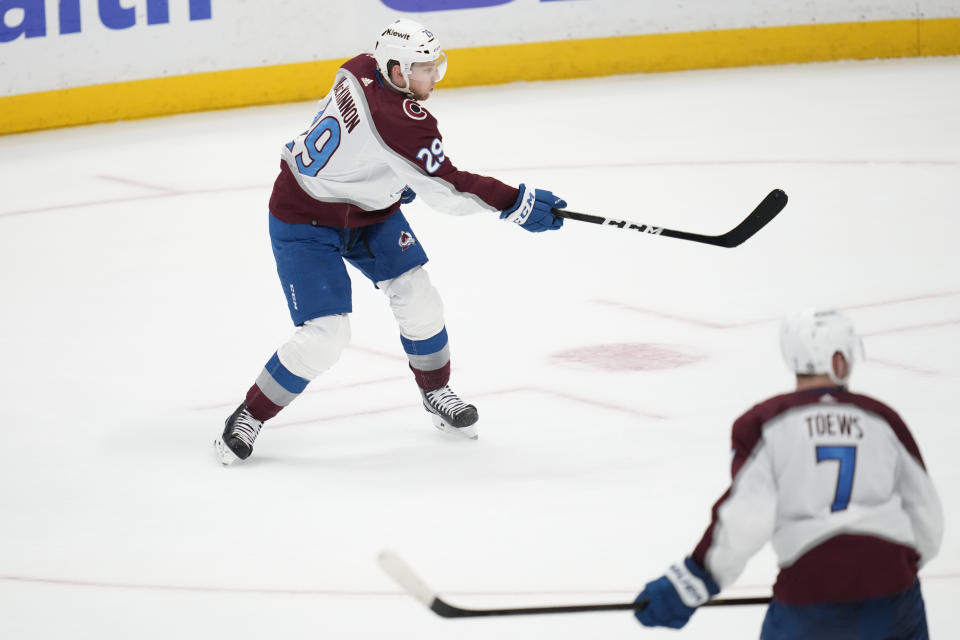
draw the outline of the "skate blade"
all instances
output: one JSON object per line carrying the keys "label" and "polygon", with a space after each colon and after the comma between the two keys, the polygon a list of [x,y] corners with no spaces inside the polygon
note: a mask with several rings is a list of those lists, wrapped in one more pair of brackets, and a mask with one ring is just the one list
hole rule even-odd
{"label": "skate blade", "polygon": [[217,457],[220,462],[223,466],[228,466],[240,460],[240,459],[226,444],[221,437],[216,439],[213,443]]}
{"label": "skate blade", "polygon": [[441,431],[448,433],[455,434],[473,440],[478,440],[478,434],[476,424],[460,428],[454,427],[446,422],[439,416],[432,414],[432,420],[435,427]]}

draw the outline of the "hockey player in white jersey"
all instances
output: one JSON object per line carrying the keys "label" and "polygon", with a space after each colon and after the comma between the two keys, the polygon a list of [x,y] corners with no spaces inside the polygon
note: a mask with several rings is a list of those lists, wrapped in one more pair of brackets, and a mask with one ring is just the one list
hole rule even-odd
{"label": "hockey player in white jersey", "polygon": [[350,339],[351,283],[344,263],[349,262],[385,294],[399,326],[400,338],[425,408],[438,428],[475,439],[478,411],[449,388],[450,356],[441,300],[424,269],[427,256],[399,207],[419,195],[437,210],[459,214],[488,211],[533,233],[561,228],[563,220],[551,212],[567,204],[548,190],[509,186],[493,178],[458,170],[446,154],[435,118],[422,106],[446,71],[446,57],[434,33],[412,20],[398,20],[381,31],[372,54],[360,54],[343,64],[308,129],[282,147],[282,159],[269,204],[269,229],[279,277],[296,331],[272,355],[237,409],[227,418],[222,435],[214,443],[220,461],[227,465],[249,456],[262,425],[294,400],[312,380],[335,363]]}
{"label": "hockey player in white jersey", "polygon": [[783,356],[796,377],[796,391],[768,399],[745,413],[733,425],[732,485],[712,509],[712,521],[691,555],[671,567],[664,576],[647,584],[637,598],[648,602],[635,616],[646,626],[683,627],[698,607],[736,580],[749,558],[770,540],[780,568],[762,630],[761,640],[817,639],[920,640],[928,637],[924,604],[916,571],[937,554],[942,539],[943,519],[940,502],[910,431],[897,413],[878,400],[848,391],[846,384],[862,349],[849,320],[837,312],[802,312],[789,317],[782,326],[780,340]]}

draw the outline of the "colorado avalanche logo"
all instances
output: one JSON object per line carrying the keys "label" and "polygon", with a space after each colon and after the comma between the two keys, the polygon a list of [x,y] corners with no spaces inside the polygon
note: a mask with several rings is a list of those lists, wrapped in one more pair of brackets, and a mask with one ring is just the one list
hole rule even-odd
{"label": "colorado avalanche logo", "polygon": [[416,240],[411,233],[405,231],[401,231],[398,243],[402,251],[406,251],[410,247],[416,244]]}
{"label": "colorado avalanche logo", "polygon": [[427,116],[427,111],[416,102],[410,99],[405,99],[403,103],[403,110],[409,117],[415,120],[424,120]]}

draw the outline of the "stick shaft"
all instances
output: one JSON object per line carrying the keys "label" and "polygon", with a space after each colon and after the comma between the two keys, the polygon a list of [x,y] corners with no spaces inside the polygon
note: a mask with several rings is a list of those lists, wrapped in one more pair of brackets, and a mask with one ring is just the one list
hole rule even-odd
{"label": "stick shaft", "polygon": [[[468,609],[455,606],[444,601],[423,582],[408,564],[392,551],[384,550],[378,555],[378,561],[382,569],[401,586],[404,590],[418,599],[437,615],[448,618],[546,614],[589,612],[642,609],[646,607],[646,601],[624,603],[553,606],[489,609]],[[718,606],[764,604],[769,602],[771,598],[713,599],[702,606]]]}

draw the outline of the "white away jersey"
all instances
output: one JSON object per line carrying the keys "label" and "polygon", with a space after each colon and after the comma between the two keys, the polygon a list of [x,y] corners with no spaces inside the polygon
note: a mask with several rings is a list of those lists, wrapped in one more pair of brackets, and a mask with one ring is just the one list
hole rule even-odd
{"label": "white away jersey", "polygon": [[709,571],[722,587],[735,581],[749,558],[771,539],[781,570],[774,588],[774,599],[790,604],[847,601],[888,595],[909,587],[916,578],[916,569],[936,554],[941,543],[943,523],[940,503],[916,444],[906,425],[892,409],[869,397],[834,387],[795,392],[771,398],[740,417],[733,426],[733,482],[728,492],[714,505],[712,521],[692,557]]}
{"label": "white away jersey", "polygon": [[348,61],[340,68],[330,92],[320,103],[320,109],[309,128],[283,147],[281,167],[270,201],[270,212],[284,222],[341,227],[359,227],[382,221],[398,210],[401,192],[409,186],[430,205],[445,213],[468,213],[508,209],[516,200],[520,191],[493,178],[460,171],[445,154],[436,119],[415,100],[410,99],[383,85],[372,56],[363,54]]}

